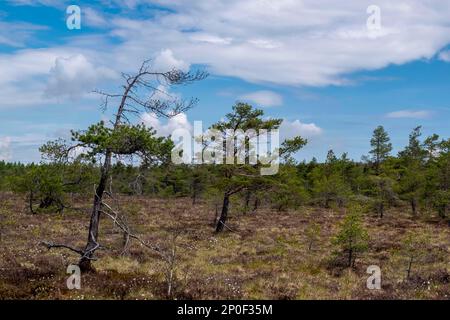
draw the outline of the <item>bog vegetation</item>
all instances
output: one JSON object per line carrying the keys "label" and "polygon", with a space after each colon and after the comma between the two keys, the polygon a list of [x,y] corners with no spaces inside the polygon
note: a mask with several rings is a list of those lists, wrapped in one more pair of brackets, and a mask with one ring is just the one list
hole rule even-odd
{"label": "bog vegetation", "polygon": [[[329,151],[324,162],[315,160],[299,162],[292,156],[308,142],[300,136],[284,141],[279,149],[282,160],[278,174],[271,176],[257,175],[260,164],[226,164],[175,165],[169,160],[173,144],[169,137],[158,137],[153,129],[128,120],[145,111],[163,117],[169,117],[195,106],[195,98],[189,101],[146,99],[145,91],[154,92],[158,81],[172,86],[189,84],[207,77],[203,72],[187,73],[175,70],[164,73],[153,72],[145,62],[135,75],[124,75],[123,93],[100,93],[105,99],[104,109],[114,107],[116,118],[112,124],[97,123],[82,131],[73,131],[71,141],[51,141],[41,147],[42,162],[38,164],[0,163],[1,214],[0,219],[0,245],[4,248],[0,292],[2,298],[52,297],[75,298],[74,294],[63,288],[64,267],[56,268],[62,262],[42,263],[43,258],[63,257],[64,264],[76,262],[92,281],[106,281],[109,292],[88,291],[87,297],[144,298],[320,298],[370,298],[362,288],[367,263],[387,265],[388,271],[383,293],[388,297],[416,297],[449,298],[450,140],[434,135],[423,138],[420,127],[412,128],[407,145],[397,154],[393,154],[389,135],[381,125],[373,130],[369,154],[356,161]],[[224,132],[228,129],[275,129],[281,125],[283,119],[267,119],[262,110],[244,103],[236,103],[213,128]],[[19,260],[21,254],[36,250],[33,261]],[[354,283],[356,290],[342,288],[343,284],[337,278]],[[36,235],[25,225],[31,221],[37,228]],[[22,286],[14,278],[27,282],[22,291],[13,288]],[[55,265],[55,269],[39,271],[45,265]],[[151,276],[145,275],[144,267],[154,271]],[[214,270],[213,265],[223,265],[223,270]],[[213,288],[207,287],[208,277],[214,284]],[[46,281],[41,279],[42,274],[50,276]],[[28,284],[33,278],[38,287]]]}

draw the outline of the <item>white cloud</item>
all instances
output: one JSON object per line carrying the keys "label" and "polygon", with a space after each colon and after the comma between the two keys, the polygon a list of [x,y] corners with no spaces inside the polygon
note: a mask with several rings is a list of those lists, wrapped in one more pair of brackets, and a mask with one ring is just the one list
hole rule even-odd
{"label": "white cloud", "polygon": [[160,52],[156,57],[154,61],[153,67],[154,67],[156,71],[163,71],[163,72],[174,69],[178,69],[184,71],[188,71],[190,66],[185,62],[181,60],[175,58],[173,52],[169,49],[165,49]]}
{"label": "white cloud", "polygon": [[232,41],[232,38],[222,38],[218,36],[209,34],[195,33],[195,34],[191,36],[191,39],[195,41],[208,43],[215,44],[229,45]]}
{"label": "white cloud", "polygon": [[94,66],[83,54],[79,54],[66,58],[60,57],[56,59],[55,64],[50,71],[50,75],[45,94],[51,97],[59,97],[63,96],[78,97],[93,90],[93,89],[98,82],[103,79],[112,79],[116,77],[116,73],[108,68]]}
{"label": "white cloud", "polygon": [[313,138],[319,136],[323,133],[323,130],[314,123],[304,123],[297,119],[293,121],[284,120],[280,127],[280,135],[282,139],[291,138],[296,136],[300,136],[304,138]]}
{"label": "white cloud", "polygon": [[391,112],[387,114],[386,113],[386,117],[396,119],[404,118],[419,119],[423,119],[428,118],[432,116],[432,112],[431,111],[423,110],[416,110],[418,111],[410,110],[401,110],[399,111]]}
{"label": "white cloud", "polygon": [[176,129],[185,129],[191,132],[193,128],[187,117],[186,113],[181,113],[170,118],[164,123],[153,113],[144,113],[141,117],[142,123],[148,127],[152,127],[156,131],[158,136],[168,136],[172,134]]}
{"label": "white cloud", "polygon": [[283,97],[276,93],[271,91],[267,91],[263,90],[264,91],[258,91],[245,94],[240,96],[239,98],[244,101],[253,102],[260,106],[265,107],[270,107],[281,106],[283,103]]}
{"label": "white cloud", "polygon": [[446,62],[450,62],[450,50],[446,50],[448,51],[443,51],[439,53],[439,59]]}
{"label": "white cloud", "polygon": [[2,99],[1,108],[29,106],[48,105],[53,102],[48,98],[43,95],[47,88],[46,81],[58,57],[66,56],[70,56],[70,48],[50,48],[48,49],[32,49],[20,50],[12,54],[0,54],[0,92]]}
{"label": "white cloud", "polygon": [[47,74],[54,63],[56,58],[65,52],[64,50],[54,49],[28,49],[24,50],[20,50],[12,54],[0,54],[0,70],[3,70],[0,74],[0,85],[15,83],[24,84],[22,83],[36,76],[42,76]]}
{"label": "white cloud", "polygon": [[83,24],[85,24],[92,27],[99,27],[99,28],[108,26],[110,22],[101,14],[97,11],[92,8],[88,7],[83,7],[82,12],[84,20],[83,19]]}
{"label": "white cloud", "polygon": [[[106,49],[97,45],[97,61],[107,59],[114,68],[130,66],[158,53],[155,63],[156,68],[175,67],[185,69],[194,64],[206,64],[214,74],[238,77],[251,82],[269,82],[281,84],[318,86],[348,84],[346,76],[353,71],[380,69],[391,64],[402,64],[419,59],[430,59],[450,42],[450,26],[447,21],[450,14],[450,2],[438,0],[407,0],[400,2],[380,0],[376,3],[381,9],[381,29],[375,37],[367,28],[366,21],[369,16],[366,11],[369,2],[363,3],[359,0],[349,0],[344,3],[328,0],[280,0],[276,1],[262,0],[222,0],[189,2],[178,0],[129,0],[124,3],[114,0],[108,0],[106,4],[122,6],[123,10],[137,10],[139,4],[154,4],[171,9],[154,15],[148,19],[112,18],[110,34],[121,42],[114,41]],[[105,23],[104,18],[90,8],[85,8],[87,20],[98,25]],[[57,2],[52,0],[15,0],[16,4],[53,4]]]}
{"label": "white cloud", "polygon": [[47,141],[50,140],[49,136],[41,132],[36,132],[34,133],[28,133],[18,136],[13,136],[9,137],[10,141],[14,146],[15,147],[35,147],[39,146],[43,144]]}
{"label": "white cloud", "polygon": [[27,41],[31,39],[36,32],[39,31],[49,29],[45,26],[42,26],[28,23],[20,22],[8,22],[0,21],[0,45],[4,45],[12,47],[25,47]]}
{"label": "white cloud", "polygon": [[0,161],[7,161],[11,159],[11,149],[10,151],[11,138],[9,137],[0,137]]}
{"label": "white cloud", "polygon": [[[39,90],[44,91],[43,85],[50,74],[47,93],[58,96],[69,96],[92,90],[94,85],[109,73],[108,69],[129,72],[135,70],[143,59],[154,57],[154,67],[163,70],[179,67],[185,71],[193,64],[204,64],[212,74],[237,77],[251,82],[319,86],[348,84],[347,74],[355,71],[380,69],[391,64],[401,64],[420,59],[431,59],[450,42],[450,26],[447,21],[450,14],[450,2],[438,0],[405,0],[400,3],[387,0],[379,0],[377,4],[381,9],[382,29],[376,38],[372,37],[366,26],[366,5],[359,0],[349,0],[344,4],[329,0],[274,0],[222,0],[189,2],[178,0],[130,0],[125,3],[114,0],[107,0],[104,4],[122,6],[123,11],[138,10],[140,4],[155,4],[172,10],[161,11],[149,18],[130,19],[125,15],[108,16],[112,31],[95,35],[71,37],[67,45],[53,48],[20,50],[10,54],[0,54],[0,96],[5,97],[4,92],[17,93],[16,97],[8,98],[10,105],[30,105]],[[105,22],[103,16],[86,6],[85,13],[87,23],[100,26]],[[15,4],[36,4],[55,5],[62,2],[50,0],[15,0]],[[71,72],[77,63],[84,65],[75,77],[82,81],[72,81]],[[33,94],[27,94],[22,88],[33,88]],[[74,53],[86,59],[73,58]],[[447,53],[443,52],[440,59],[445,59]],[[60,66],[54,63],[60,57]]]}
{"label": "white cloud", "polygon": [[367,6],[359,0],[348,1],[344,3],[328,0],[306,0],[302,1],[288,0],[271,1],[267,0],[222,0],[189,2],[178,0],[163,0],[143,1],[139,3],[155,3],[173,10],[150,20],[119,19],[114,22],[114,34],[124,40],[116,54],[134,54],[141,57],[150,51],[155,52],[168,47],[174,55],[189,64],[207,64],[213,73],[237,77],[254,82],[271,82],[280,84],[320,86],[333,84],[340,85],[348,83],[345,76],[353,71],[379,69],[392,64],[402,64],[419,59],[430,59],[450,41],[450,27],[447,20],[450,15],[450,3],[439,0],[412,0],[397,2],[378,0],[377,5],[381,8],[382,28],[375,36],[367,29],[366,21],[369,16],[366,12]]}
{"label": "white cloud", "polygon": [[62,7],[66,1],[67,0],[8,0],[8,2],[14,5],[19,5],[17,6],[26,5],[36,6],[38,5],[51,6],[58,7]]}
{"label": "white cloud", "polygon": [[278,48],[282,46],[282,43],[270,40],[260,39],[252,39],[248,41],[249,43],[254,45],[257,47],[265,49],[273,49]]}
{"label": "white cloud", "polygon": [[79,156],[88,154],[91,150],[92,151],[90,148],[82,146],[78,146],[70,150],[69,155],[70,158],[78,158]]}

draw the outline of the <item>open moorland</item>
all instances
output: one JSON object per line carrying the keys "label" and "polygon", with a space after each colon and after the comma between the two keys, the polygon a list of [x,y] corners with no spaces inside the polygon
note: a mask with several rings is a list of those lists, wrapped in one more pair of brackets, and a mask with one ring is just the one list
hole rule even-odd
{"label": "open moorland", "polygon": [[[346,209],[302,206],[295,210],[277,211],[263,205],[255,211],[244,214],[239,206],[230,207],[229,223],[223,233],[214,233],[215,207],[206,199],[195,205],[187,198],[171,199],[130,196],[119,196],[117,202],[130,229],[139,239],[126,239],[122,230],[109,219],[102,217],[100,240],[102,245],[93,264],[94,270],[82,273],[80,290],[69,290],[65,282],[69,276],[66,272],[67,266],[78,261],[80,255],[64,249],[48,249],[40,242],[51,241],[69,244],[74,247],[83,247],[89,223],[90,199],[74,199],[75,206],[60,213],[29,214],[22,197],[6,192],[1,194],[0,299],[450,299],[450,229],[444,220],[425,214],[413,219],[406,207],[393,207],[381,218],[369,212],[363,214],[362,223],[368,234],[368,248],[356,257],[353,267],[346,267],[346,259],[334,241],[346,213]],[[367,269],[372,264],[381,268],[381,290],[369,290],[366,283],[369,276]],[[404,236],[411,232],[423,240],[410,250]],[[144,245],[140,242],[154,244],[164,253],[164,257]]]}

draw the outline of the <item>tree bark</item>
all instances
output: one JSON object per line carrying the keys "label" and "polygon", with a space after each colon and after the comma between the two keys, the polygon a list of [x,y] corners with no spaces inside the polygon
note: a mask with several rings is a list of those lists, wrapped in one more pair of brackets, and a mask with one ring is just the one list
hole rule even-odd
{"label": "tree bark", "polygon": [[249,210],[250,203],[251,197],[251,192],[249,191],[247,191],[245,195],[245,199],[244,214],[247,214]]}
{"label": "tree bark", "polygon": [[99,184],[96,189],[96,193],[94,196],[94,200],[92,212],[90,221],[88,237],[87,243],[84,251],[86,255],[83,255],[79,262],[80,269],[83,271],[88,271],[92,270],[91,261],[95,250],[98,246],[98,234],[103,195],[106,188],[108,178],[110,173],[112,154],[110,151],[107,151],[104,163],[101,170],[101,175]]}
{"label": "tree bark", "polygon": [[348,267],[352,267],[353,255],[353,249],[349,249],[348,256]]}
{"label": "tree bark", "polygon": [[227,193],[225,193],[224,196],[223,200],[223,204],[221,214],[216,226],[216,232],[218,233],[222,231],[223,231],[225,224],[227,220],[229,205],[229,199],[230,195]]}
{"label": "tree bark", "polygon": [[325,208],[328,208],[326,209],[330,208],[329,201],[330,203],[330,200],[328,196],[325,198]]}
{"label": "tree bark", "polygon": [[33,195],[34,197],[33,191],[30,191],[29,200],[29,207],[30,211],[32,214],[36,214],[36,213],[33,208]]}
{"label": "tree bark", "polygon": [[412,198],[410,204],[411,202],[411,207],[413,216],[416,216],[417,214],[417,200],[414,198]]}
{"label": "tree bark", "polygon": [[410,278],[411,270],[412,269],[413,257],[410,257],[409,264],[408,262],[407,276],[407,280],[411,279]]}
{"label": "tree bark", "polygon": [[382,201],[379,205],[379,212],[380,218],[383,218],[384,214],[384,205]]}
{"label": "tree bark", "polygon": [[[105,153],[105,159],[101,171],[101,175],[99,184],[96,189],[96,193],[94,196],[94,200],[90,223],[87,243],[82,257],[79,262],[79,266],[81,270],[88,271],[92,270],[91,260],[95,251],[99,247],[98,238],[99,223],[102,206],[103,195],[107,185],[107,181],[110,175],[111,165],[113,153],[110,149],[107,149]],[[140,74],[133,78],[125,88],[124,93],[122,96],[115,118],[114,127],[114,132],[121,125],[123,113],[129,93],[135,85],[140,75]]]}
{"label": "tree bark", "polygon": [[438,213],[439,217],[442,217],[440,218],[445,219],[447,216],[448,209],[448,205],[444,204],[445,205],[440,205],[438,208]]}

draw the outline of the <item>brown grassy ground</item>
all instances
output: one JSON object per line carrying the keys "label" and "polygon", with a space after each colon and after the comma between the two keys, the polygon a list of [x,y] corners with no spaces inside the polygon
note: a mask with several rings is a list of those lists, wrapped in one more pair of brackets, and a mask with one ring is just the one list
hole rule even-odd
{"label": "brown grassy ground", "polygon": [[[235,207],[230,221],[231,231],[215,236],[211,224],[215,214],[210,205],[202,204],[193,207],[187,199],[168,200],[139,197],[122,197],[120,201],[131,227],[146,240],[168,249],[173,230],[181,228],[185,230],[177,240],[177,256],[174,298],[181,299],[450,299],[449,273],[450,231],[447,224],[437,219],[423,217],[414,220],[400,209],[392,210],[381,220],[369,214],[363,219],[371,237],[369,251],[359,258],[353,270],[342,268],[334,257],[331,239],[336,233],[344,212],[309,207],[287,212],[276,212],[269,209],[261,209],[253,214],[241,215]],[[77,255],[66,250],[48,250],[38,244],[42,240],[50,240],[82,248],[85,242],[89,215],[89,201],[78,202],[82,210],[69,210],[60,215],[54,214],[31,215],[27,213],[23,200],[11,194],[0,194],[1,230],[0,253],[0,299],[166,299],[167,283],[164,276],[166,264],[155,254],[134,241],[125,255],[121,255],[122,234],[106,217],[101,222],[101,242],[106,248],[98,252],[99,259],[95,263],[96,273],[82,274],[81,290],[68,290],[66,286],[66,267],[78,260]],[[402,251],[402,238],[409,229],[426,237],[426,254],[414,265],[411,280],[405,281],[407,260]],[[382,290],[366,289],[367,267],[374,264],[380,266],[382,271]],[[316,221],[322,227],[319,241],[309,251],[305,231],[310,221]]]}

